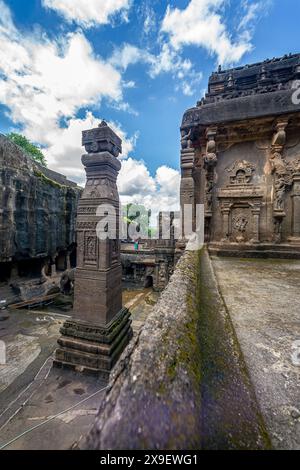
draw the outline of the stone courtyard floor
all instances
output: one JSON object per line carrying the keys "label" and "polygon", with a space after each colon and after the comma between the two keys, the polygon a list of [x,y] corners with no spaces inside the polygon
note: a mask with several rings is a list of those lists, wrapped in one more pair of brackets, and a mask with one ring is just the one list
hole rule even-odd
{"label": "stone courtyard floor", "polygon": [[[220,292],[232,322],[274,448],[279,449],[300,449],[300,366],[296,360],[296,342],[300,340],[300,261],[268,260],[254,260],[213,257],[212,261]],[[44,311],[0,311],[0,340],[5,341],[7,348],[7,366],[0,366],[0,448],[25,431],[51,419],[47,424],[37,428],[9,445],[6,449],[60,449],[79,448],[92,425],[105,391],[101,391],[105,384],[92,377],[82,376],[71,372],[52,369],[52,358],[61,326],[67,316],[51,312],[51,307]],[[134,333],[138,332],[159,296],[150,290],[139,291],[124,290],[123,302],[132,312]]]}
{"label": "stone courtyard floor", "polygon": [[300,261],[266,260],[242,260],[230,258],[212,258],[213,265],[221,293],[234,326],[265,421],[274,447],[278,449],[300,449],[300,365],[296,360],[296,342],[300,340]]}
{"label": "stone courtyard floor", "polygon": [[[12,450],[22,449],[33,450],[55,450],[77,448],[86,436],[94,421],[101,400],[106,392],[102,389],[107,385],[93,377],[83,376],[70,371],[64,371],[52,368],[52,358],[55,350],[60,328],[67,316],[51,312],[51,306],[46,311],[40,310],[28,310],[0,311],[0,339],[6,343],[7,363],[4,367],[0,365],[0,448],[26,431],[36,426],[37,428],[9,445],[5,449]],[[157,300],[158,295],[150,290],[137,291],[125,290],[123,294],[123,302],[132,314],[134,334],[136,334],[143,324],[148,313]],[[51,420],[39,428],[38,426],[47,420]]]}

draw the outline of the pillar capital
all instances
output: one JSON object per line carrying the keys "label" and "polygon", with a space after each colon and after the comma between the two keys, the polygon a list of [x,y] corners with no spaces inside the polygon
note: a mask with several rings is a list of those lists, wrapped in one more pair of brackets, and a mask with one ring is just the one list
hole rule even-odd
{"label": "pillar capital", "polygon": [[102,152],[107,152],[111,153],[114,157],[118,157],[122,152],[122,141],[112,129],[108,125],[105,121],[102,121],[97,128],[91,129],[92,130],[83,131],[82,136],[82,144],[85,148],[87,153],[90,154]]}

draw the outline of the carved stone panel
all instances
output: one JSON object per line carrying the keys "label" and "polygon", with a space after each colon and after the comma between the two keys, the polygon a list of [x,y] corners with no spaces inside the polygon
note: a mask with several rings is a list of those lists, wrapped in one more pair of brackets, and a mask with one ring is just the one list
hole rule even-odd
{"label": "carved stone panel", "polygon": [[227,168],[229,179],[227,186],[219,190],[218,195],[223,221],[223,240],[232,243],[260,243],[260,214],[263,197],[262,189],[251,182],[256,168],[254,164],[245,160],[239,159],[234,164]]}
{"label": "carved stone panel", "polygon": [[240,243],[245,242],[249,242],[252,237],[251,225],[252,219],[251,209],[249,205],[246,207],[234,207],[231,212],[231,228],[230,241]]}
{"label": "carved stone panel", "polygon": [[84,257],[86,263],[91,264],[95,264],[96,266],[97,254],[97,238],[95,232],[86,232],[85,235]]}

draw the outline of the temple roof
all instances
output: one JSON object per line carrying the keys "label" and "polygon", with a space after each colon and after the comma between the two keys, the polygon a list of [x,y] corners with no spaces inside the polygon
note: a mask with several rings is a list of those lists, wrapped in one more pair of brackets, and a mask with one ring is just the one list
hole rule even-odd
{"label": "temple roof", "polygon": [[292,54],[262,62],[226,70],[220,69],[209,77],[208,90],[205,96],[195,107],[187,110],[183,117],[182,128],[186,128],[239,121],[278,115],[300,113],[300,102],[292,100],[295,89],[294,83],[300,79],[300,54]]}
{"label": "temple roof", "polygon": [[212,73],[209,79],[208,92],[202,100],[198,104],[198,106],[215,102],[226,99],[231,99],[256,94],[261,94],[290,88],[290,82],[300,78],[300,54],[292,54],[278,58],[268,59],[263,62],[261,62],[222,71],[220,67],[217,72]]}

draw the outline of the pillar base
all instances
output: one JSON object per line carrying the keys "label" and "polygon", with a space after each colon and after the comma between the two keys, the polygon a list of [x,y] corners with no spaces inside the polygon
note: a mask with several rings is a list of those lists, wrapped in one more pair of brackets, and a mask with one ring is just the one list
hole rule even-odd
{"label": "pillar base", "polygon": [[133,335],[131,325],[130,312],[124,307],[108,325],[102,327],[93,325],[76,320],[67,320],[61,329],[62,336],[58,339],[58,347],[55,354],[54,365],[55,367],[72,369],[78,372],[96,375],[103,380],[108,381],[110,372],[125,348],[129,342]]}
{"label": "pillar base", "polygon": [[295,237],[290,237],[288,240],[288,242],[292,244],[293,245],[300,245],[300,237],[293,236]]}

